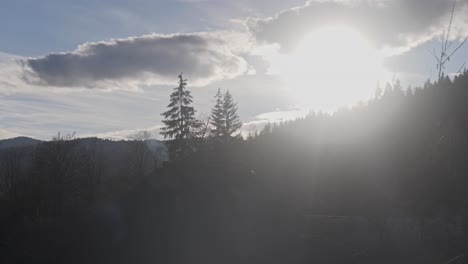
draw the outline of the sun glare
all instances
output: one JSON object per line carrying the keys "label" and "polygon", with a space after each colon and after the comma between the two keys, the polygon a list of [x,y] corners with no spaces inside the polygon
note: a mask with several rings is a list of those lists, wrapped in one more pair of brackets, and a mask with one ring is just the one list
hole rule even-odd
{"label": "sun glare", "polygon": [[284,54],[276,56],[273,60],[271,71],[280,75],[291,94],[298,104],[317,110],[331,111],[341,106],[352,104],[369,97],[372,93],[378,81],[384,79],[384,72],[382,68],[382,58],[377,50],[373,49],[364,36],[348,28],[342,26],[326,27],[310,33],[291,54]]}

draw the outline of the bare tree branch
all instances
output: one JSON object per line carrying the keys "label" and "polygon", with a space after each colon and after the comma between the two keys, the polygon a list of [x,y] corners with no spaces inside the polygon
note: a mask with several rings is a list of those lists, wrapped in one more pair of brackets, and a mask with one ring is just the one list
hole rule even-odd
{"label": "bare tree branch", "polygon": [[446,60],[446,62],[448,58],[449,58],[457,51],[467,42],[468,38],[468,37],[464,39],[460,44],[461,45],[456,46],[458,47],[454,49],[450,54],[451,55],[448,55]]}
{"label": "bare tree branch", "polygon": [[438,71],[438,81],[440,81],[444,73],[446,63],[448,63],[453,55],[467,42],[468,38],[467,36],[456,48],[451,51],[448,50],[453,46],[454,41],[450,41],[450,36],[452,28],[454,17],[455,10],[456,0],[453,0],[452,8],[449,23],[446,32],[445,27],[442,31],[440,38],[441,45],[440,50],[440,55],[438,55],[434,47],[432,55],[436,61],[436,67]]}
{"label": "bare tree branch", "polygon": [[465,62],[464,62],[457,72],[457,74],[460,74],[463,69],[465,65]]}
{"label": "bare tree branch", "polygon": [[455,6],[455,1],[453,1],[452,9],[451,14],[450,20],[447,32],[447,37],[446,35],[444,50],[447,50],[448,43],[451,29],[453,21]]}

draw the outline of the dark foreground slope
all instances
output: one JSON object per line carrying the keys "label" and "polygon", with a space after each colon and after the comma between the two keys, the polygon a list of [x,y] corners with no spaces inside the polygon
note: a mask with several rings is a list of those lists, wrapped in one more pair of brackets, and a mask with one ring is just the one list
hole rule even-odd
{"label": "dark foreground slope", "polygon": [[18,166],[20,173],[6,178],[25,179],[6,186],[2,201],[0,263],[287,263],[468,263],[468,127],[468,73],[452,81],[445,79],[437,84],[428,84],[422,89],[404,91],[396,84],[388,87],[368,103],[332,114],[312,114],[302,119],[276,126],[269,126],[258,135],[247,140],[232,139],[228,142],[212,139],[189,142],[195,152],[190,152],[160,167],[161,152],[148,152],[142,142],[106,142],[89,140],[85,145],[71,141],[37,145],[30,153],[30,167]]}

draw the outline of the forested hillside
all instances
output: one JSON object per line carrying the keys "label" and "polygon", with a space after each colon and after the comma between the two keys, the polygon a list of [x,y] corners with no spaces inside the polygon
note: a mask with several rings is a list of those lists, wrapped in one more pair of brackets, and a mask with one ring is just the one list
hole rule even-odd
{"label": "forested hillside", "polygon": [[414,89],[401,87],[398,82],[377,90],[374,99],[332,114],[312,113],[301,119],[280,124],[272,124],[244,139],[227,134],[222,137],[199,137],[174,141],[108,141],[97,139],[79,139],[58,137],[54,141],[0,149],[0,263],[323,263],[449,263],[465,263],[468,243],[468,113],[468,71],[452,79],[444,77],[437,83],[428,83],[423,87]]}

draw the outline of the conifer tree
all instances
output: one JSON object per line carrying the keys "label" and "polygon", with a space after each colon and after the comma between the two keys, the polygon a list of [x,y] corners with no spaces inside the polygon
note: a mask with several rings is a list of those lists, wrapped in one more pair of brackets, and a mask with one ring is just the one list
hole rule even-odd
{"label": "conifer tree", "polygon": [[242,123],[237,113],[238,108],[232,97],[228,89],[225,94],[223,100],[223,106],[225,122],[225,128],[223,136],[228,137],[230,136],[237,131],[242,127]]}
{"label": "conifer tree", "polygon": [[225,120],[223,106],[223,96],[220,89],[219,88],[215,96],[215,105],[212,110],[211,121],[212,122],[210,122],[212,126],[211,133],[213,136],[218,137],[222,136],[225,130]]}
{"label": "conifer tree", "polygon": [[164,136],[164,138],[174,138],[177,140],[179,140],[190,137],[192,131],[198,124],[198,123],[194,116],[195,115],[195,111],[191,104],[193,102],[192,97],[190,91],[186,90],[187,80],[183,78],[182,74],[178,75],[179,81],[179,87],[174,88],[174,92],[170,95],[170,102],[168,106],[169,110],[163,113],[164,118],[163,122],[165,126],[161,130],[160,134]]}
{"label": "conifer tree", "polygon": [[219,88],[215,97],[216,103],[212,110],[211,123],[212,127],[211,131],[213,136],[218,137],[223,137],[225,138],[230,136],[237,131],[242,127],[242,123],[237,113],[237,103],[235,103],[229,91],[227,91],[223,96]]}

